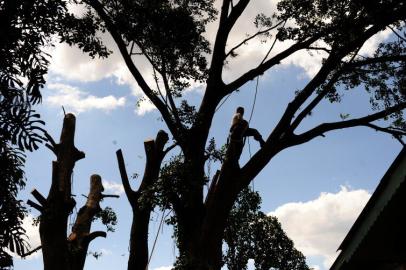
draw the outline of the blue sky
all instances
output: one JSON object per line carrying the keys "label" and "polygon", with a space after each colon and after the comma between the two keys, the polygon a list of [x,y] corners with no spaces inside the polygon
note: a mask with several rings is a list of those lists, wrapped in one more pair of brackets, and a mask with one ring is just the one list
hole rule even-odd
{"label": "blue sky", "polygon": [[[122,195],[119,199],[107,199],[101,204],[113,207],[119,217],[116,232],[108,234],[107,239],[95,239],[89,250],[102,252],[103,256],[97,260],[89,255],[85,269],[100,269],[125,268],[127,263],[129,234],[131,223],[131,211],[121,187],[115,152],[119,147],[123,150],[128,172],[142,174],[145,163],[143,140],[153,138],[158,130],[166,128],[159,115],[151,106],[144,102],[139,109],[135,105],[141,94],[125,67],[119,55],[114,53],[109,59],[93,61],[77,49],[59,44],[52,52],[53,57],[47,85],[43,90],[44,102],[37,108],[46,124],[47,130],[55,139],[59,138],[63,117],[62,104],[68,112],[74,112],[77,116],[76,146],[86,153],[86,158],[76,164],[73,180],[73,192],[76,196],[78,209],[84,202],[83,194],[88,192],[90,174],[101,174],[106,190]],[[306,256],[309,264],[317,269],[326,269],[334,258],[336,249],[387,169],[400,150],[401,145],[389,136],[366,128],[355,128],[329,133],[308,143],[285,150],[274,158],[254,181],[254,187],[263,197],[262,211],[277,215],[288,235],[294,240],[296,245]],[[296,90],[301,88],[317,70],[321,59],[321,55],[309,56],[304,52],[294,56],[260,77],[257,100],[251,124],[265,136],[270,132]],[[345,95],[342,104],[331,104],[325,101],[299,129],[305,130],[322,122],[339,120],[339,113],[348,113],[352,116],[360,116],[369,112],[368,98],[360,88]],[[219,110],[214,119],[211,134],[219,146],[225,142],[231,118],[237,106],[245,106],[248,117],[254,99],[255,81],[251,81],[231,96]],[[47,148],[43,147],[38,151],[28,154],[26,167],[27,187],[21,193],[21,198],[26,201],[30,196],[29,192],[35,187],[44,194],[48,193],[51,177],[51,162],[55,157]],[[170,269],[176,255],[171,228],[165,226],[159,234],[158,243],[149,268],[156,270]],[[263,50],[256,44],[250,44],[237,60],[231,61],[225,72],[225,80],[230,80],[261,58]],[[15,269],[33,270],[42,268],[42,258],[38,254],[24,260],[15,259]],[[197,85],[184,96],[193,104],[198,104],[203,89]],[[379,41],[389,37],[385,31],[377,35],[363,50],[367,56]],[[156,212],[152,215],[150,241],[156,236],[161,213]],[[230,41],[236,40],[251,29],[243,23],[239,31],[231,35]],[[39,244],[35,228],[26,224],[34,248]],[[149,73],[148,67],[142,59],[136,59],[145,75]],[[247,144],[240,162],[243,163],[250,157]],[[249,14],[264,8],[259,4],[249,9]],[[250,144],[252,153],[259,147],[254,140]],[[114,48],[110,38],[106,36],[106,43]],[[34,217],[39,214],[33,209],[30,214]],[[180,151],[176,147],[171,153],[175,154]],[[132,185],[136,188],[139,182],[135,180]],[[93,229],[104,229],[96,224]],[[217,170],[214,165],[210,171]]]}

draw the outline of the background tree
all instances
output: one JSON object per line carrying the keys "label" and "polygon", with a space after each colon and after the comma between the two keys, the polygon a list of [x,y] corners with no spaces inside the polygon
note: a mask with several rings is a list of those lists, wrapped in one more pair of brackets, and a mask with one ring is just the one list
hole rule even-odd
{"label": "background tree", "polygon": [[223,259],[228,269],[233,270],[239,269],[243,270],[247,269],[248,259],[254,260],[256,269],[265,270],[271,269],[286,270],[309,270],[302,253],[294,248],[293,243],[286,235],[276,217],[268,216],[260,210],[261,199],[259,194],[248,187],[241,191],[231,211],[227,221],[227,226],[224,233],[224,242],[228,246]]}
{"label": "background tree", "polygon": [[[175,269],[220,269],[222,264],[222,242],[229,214],[239,194],[277,154],[287,148],[307,142],[330,131],[358,126],[364,126],[390,134],[400,140],[405,133],[403,112],[406,107],[405,92],[405,49],[404,24],[406,17],[406,7],[402,1],[342,1],[320,0],[309,1],[293,0],[281,0],[274,14],[259,14],[254,21],[259,30],[236,45],[228,43],[230,33],[250,2],[246,0],[235,1],[225,0],[221,2],[214,43],[211,47],[203,35],[207,23],[214,20],[216,12],[211,1],[145,1],[126,1],[84,0],[92,12],[96,14],[115,41],[129,70],[144,93],[157,108],[183,155],[182,163],[184,170],[177,181],[182,188],[177,193],[167,197],[168,205],[175,213],[178,238],[179,257]],[[276,66],[294,53],[303,50],[325,52],[321,68],[302,89],[292,90],[295,94],[271,132],[267,134],[265,146],[259,150],[241,167],[238,161],[242,145],[234,140],[229,143],[220,171],[212,181],[212,187],[205,198],[203,187],[206,181],[204,166],[208,160],[206,148],[213,117],[221,101],[251,80]],[[370,94],[371,109],[370,114],[359,117],[346,117],[336,122],[321,123],[307,130],[303,130],[301,124],[324,99],[336,104],[347,91],[363,88]],[[228,82],[223,80],[223,71],[229,57],[235,57],[244,44],[255,38],[260,38],[270,41],[268,52],[255,68]],[[385,29],[393,31],[394,37],[382,42],[372,57],[359,55],[359,51],[367,40]],[[195,108],[182,99],[182,94],[194,82],[204,82],[204,92],[200,105]],[[143,55],[152,66],[156,85],[149,85],[137,66],[134,55]],[[272,52],[274,43],[288,41],[291,45],[279,52]]]}
{"label": "background tree", "polygon": [[40,143],[46,140],[43,127],[44,123],[33,109],[33,105],[41,102],[41,89],[45,83],[45,76],[48,69],[49,55],[44,51],[57,40],[71,44],[76,44],[93,57],[97,55],[103,57],[107,56],[108,52],[95,35],[98,28],[97,23],[93,17],[86,15],[81,18],[76,18],[67,9],[67,2],[62,0],[42,1],[18,0],[1,0],[0,5],[0,145],[0,207],[1,211],[0,228],[0,255],[1,267],[7,268],[13,264],[10,255],[5,252],[5,246],[20,255],[25,252],[27,245],[22,238],[24,231],[21,226],[22,220],[25,215],[25,208],[17,198],[17,192],[25,186],[24,166],[25,158],[24,151],[31,151],[37,149]]}

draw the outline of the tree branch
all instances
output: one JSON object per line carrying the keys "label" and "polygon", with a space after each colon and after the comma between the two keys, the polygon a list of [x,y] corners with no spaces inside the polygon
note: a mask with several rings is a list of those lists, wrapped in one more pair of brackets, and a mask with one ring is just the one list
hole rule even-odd
{"label": "tree branch", "polygon": [[370,124],[366,124],[363,126],[369,127],[377,131],[386,133],[390,134],[396,139],[404,146],[405,146],[405,142],[402,139],[403,136],[406,136],[406,131],[398,129],[394,129],[389,127],[388,128],[384,128],[373,124],[368,123]]}
{"label": "tree branch", "polygon": [[135,79],[142,90],[146,95],[152,102],[160,112],[167,125],[171,132],[178,141],[180,139],[179,135],[178,128],[174,122],[164,102],[160,100],[158,96],[155,95],[144,79],[137,67],[136,67],[127,51],[127,47],[113,21],[105,11],[103,5],[97,0],[87,0],[86,2],[95,10],[101,19],[102,19],[117,45],[122,56],[129,70]]}
{"label": "tree branch", "polygon": [[349,71],[350,70],[354,68],[363,66],[371,64],[379,63],[384,62],[402,62],[406,61],[406,55],[387,55],[389,56],[384,56],[371,58],[367,58],[363,60],[355,61],[351,63],[346,65],[346,67]]}
{"label": "tree branch", "polygon": [[402,110],[406,108],[406,102],[405,102],[386,109],[377,113],[372,114],[364,117],[343,121],[338,122],[324,123],[306,132],[299,135],[294,135],[293,144],[294,145],[305,143],[318,136],[320,136],[329,131],[341,129],[358,126],[365,126],[372,125],[369,123],[381,119],[394,113]]}
{"label": "tree branch", "polygon": [[24,258],[38,251],[43,247],[41,245],[29,251],[28,252],[21,255],[21,258]]}
{"label": "tree branch", "polygon": [[308,104],[305,109],[303,109],[295,119],[291,125],[290,130],[293,131],[298,127],[305,117],[309,115],[313,110],[321,101],[332,89],[332,88],[339,78],[342,73],[341,70],[336,72],[325,86],[323,90]]}
{"label": "tree branch", "polygon": [[236,90],[249,81],[262,74],[269,69],[275,65],[279,64],[281,61],[294,53],[299,50],[307,48],[311,44],[317,40],[320,36],[315,36],[305,41],[296,43],[287,49],[261,64],[257,67],[247,72],[240,77],[234,81],[226,85],[226,94],[230,93]]}
{"label": "tree branch", "polygon": [[44,208],[40,205],[30,200],[27,200],[27,205],[28,205],[32,207],[42,213],[43,209]]}
{"label": "tree branch", "polygon": [[167,147],[163,152],[164,152],[164,156],[165,155],[170,151],[177,146],[179,145],[176,143],[175,143],[173,144],[172,145]]}
{"label": "tree branch", "polygon": [[102,198],[104,199],[105,198],[118,198],[121,196],[117,195],[107,194],[102,194]]}
{"label": "tree branch", "polygon": [[107,235],[106,232],[100,231],[95,231],[91,233],[86,236],[85,239],[86,242],[89,243],[95,239],[95,238],[100,237],[106,238]]}
{"label": "tree branch", "polygon": [[174,116],[176,122],[179,128],[183,127],[182,126],[181,120],[180,120],[177,108],[174,102],[173,98],[169,84],[166,72],[165,64],[164,63],[163,68],[161,75],[162,76],[166,92],[166,95],[169,101],[170,107]]}
{"label": "tree branch", "polygon": [[42,206],[46,206],[47,205],[47,201],[46,199],[38,190],[34,189],[31,192],[31,193],[34,197]]}
{"label": "tree branch", "polygon": [[214,44],[214,46],[209,74],[209,79],[208,84],[210,84],[210,80],[218,81],[222,81],[221,75],[223,68],[223,64],[226,57],[225,50],[229,34],[238,18],[243,12],[250,1],[251,0],[241,0],[230,10],[230,0],[223,0],[219,22],[219,25]]}
{"label": "tree branch", "polygon": [[392,28],[394,27],[388,26],[389,29],[400,39],[406,42],[406,38],[401,36],[398,32],[394,31],[396,30]]}
{"label": "tree branch", "polygon": [[274,26],[268,28],[262,31],[258,31],[258,32],[248,37],[235,46],[227,53],[225,57],[227,58],[228,56],[234,54],[232,53],[247,42],[262,34],[264,34],[270,31],[271,31],[276,28],[284,22],[282,21],[280,22],[279,22]]}
{"label": "tree branch", "polygon": [[124,189],[125,192],[130,203],[131,204],[133,200],[132,198],[135,196],[135,192],[136,191],[132,190],[128,177],[123,156],[121,149],[120,149],[116,151],[116,153],[117,159],[120,173]]}
{"label": "tree branch", "polygon": [[329,54],[331,53],[331,49],[325,48],[325,47],[309,46],[308,49],[310,50],[323,51]]}

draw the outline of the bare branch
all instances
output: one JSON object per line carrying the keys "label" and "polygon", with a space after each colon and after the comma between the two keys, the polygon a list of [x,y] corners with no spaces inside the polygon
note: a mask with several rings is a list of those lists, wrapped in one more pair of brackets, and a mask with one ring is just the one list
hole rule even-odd
{"label": "bare branch", "polygon": [[340,71],[336,72],[325,86],[323,90],[308,104],[305,109],[303,109],[295,119],[291,125],[290,130],[293,131],[298,127],[305,117],[309,115],[313,110],[323,99],[332,89],[334,85],[340,77],[342,73],[341,69]]}
{"label": "bare branch", "polygon": [[121,149],[120,149],[116,151],[116,153],[117,159],[120,173],[124,189],[128,199],[130,202],[130,204],[133,200],[132,199],[135,195],[135,191],[132,190],[128,177],[123,156]]}
{"label": "bare branch", "polygon": [[179,145],[176,143],[173,144],[165,149],[163,152],[164,152],[164,156],[165,155],[170,151],[177,146]]}
{"label": "bare branch", "polygon": [[324,123],[306,132],[299,135],[294,135],[293,145],[301,144],[306,142],[329,131],[347,128],[358,126],[365,126],[370,125],[371,122],[381,119],[394,113],[402,110],[406,108],[406,103],[401,103],[382,111],[364,117],[352,119],[344,121],[327,123]]}
{"label": "bare branch", "polygon": [[26,253],[22,254],[21,257],[24,258],[38,251],[43,247],[41,245],[31,250]]}
{"label": "bare branch", "polygon": [[331,53],[331,49],[325,48],[325,47],[309,46],[308,49],[310,50],[323,51],[329,54]]}
{"label": "bare branch", "polygon": [[370,58],[366,58],[362,60],[355,61],[349,64],[347,64],[346,68],[350,71],[354,68],[363,66],[371,64],[386,62],[402,62],[406,61],[406,55],[388,55],[390,56],[385,56]]}
{"label": "bare branch", "polygon": [[162,76],[166,92],[167,99],[169,100],[170,107],[175,118],[176,124],[177,122],[178,127],[182,127],[182,125],[181,121],[179,117],[178,111],[173,99],[173,98],[169,84],[166,72],[165,64],[164,63],[163,68],[161,75]]}
{"label": "bare branch", "polygon": [[215,39],[212,57],[209,78],[221,81],[221,75],[223,68],[223,64],[226,57],[225,50],[229,34],[234,25],[238,18],[242,13],[248,4],[250,0],[240,0],[237,4],[232,7],[230,12],[230,0],[223,0],[219,22],[219,27]]}
{"label": "bare branch", "polygon": [[225,57],[227,58],[229,56],[233,54],[233,52],[243,45],[247,43],[249,41],[260,35],[264,34],[273,30],[274,29],[275,29],[283,23],[283,21],[279,21],[275,26],[273,26],[261,31],[259,31],[256,33],[248,37],[235,46],[227,53]]}
{"label": "bare branch", "polygon": [[46,206],[47,205],[47,201],[46,199],[38,190],[34,189],[31,192],[31,193],[34,197],[42,206]]}
{"label": "bare branch", "polygon": [[104,199],[105,198],[118,198],[121,196],[117,195],[106,194],[102,194],[102,198]]}
{"label": "bare branch", "polygon": [[363,125],[365,126],[374,129],[377,131],[378,131],[384,132],[390,134],[395,137],[404,136],[406,136],[406,131],[404,130],[394,129],[390,127],[385,128],[383,127],[378,126],[370,123]]}
{"label": "bare branch", "polygon": [[[104,22],[106,26],[113,38],[116,43],[123,58],[129,70],[135,79],[142,90],[146,95],[152,102],[160,112],[162,116],[175,138],[179,139],[178,130],[165,104],[160,99],[157,95],[156,96],[144,79],[137,67],[136,67],[127,51],[127,46],[123,40],[121,35],[116,26],[104,9],[103,5],[97,0],[88,0],[87,3],[93,7],[93,8]],[[144,54],[147,58],[149,57]]]}
{"label": "bare branch", "polygon": [[401,36],[399,33],[396,33],[398,32],[394,30],[396,29],[392,29],[394,28],[390,26],[387,27],[400,39],[406,42],[406,38]]}
{"label": "bare branch", "polygon": [[226,85],[226,94],[230,93],[234,91],[249,81],[262,74],[269,69],[274,66],[278,64],[283,60],[295,52],[299,50],[307,48],[311,44],[317,40],[320,36],[315,36],[305,41],[296,43],[287,49],[276,55],[262,64],[255,68],[250,70],[234,81]]}
{"label": "bare branch", "polygon": [[93,232],[86,236],[85,239],[86,242],[89,243],[95,239],[95,238],[100,237],[106,238],[107,235],[106,232],[100,231],[96,231],[94,232]]}
{"label": "bare branch", "polygon": [[44,211],[43,210],[43,207],[40,205],[30,200],[27,200],[27,204],[32,207],[34,208],[40,212]]}

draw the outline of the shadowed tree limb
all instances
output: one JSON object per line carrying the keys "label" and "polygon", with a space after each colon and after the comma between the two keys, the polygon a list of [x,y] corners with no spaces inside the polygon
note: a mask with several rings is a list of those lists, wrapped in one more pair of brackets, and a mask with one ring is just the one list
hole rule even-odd
{"label": "shadowed tree limb", "polygon": [[383,56],[379,57],[369,58],[361,60],[358,60],[351,63],[347,63],[346,66],[348,70],[348,71],[352,71],[353,68],[355,68],[367,65],[379,63],[390,62],[402,62],[406,61],[406,55],[390,55],[386,56]]}
{"label": "shadowed tree limb", "polygon": [[275,29],[281,25],[282,25],[283,21],[280,21],[275,25],[264,30],[256,32],[256,33],[248,37],[235,46],[231,49],[229,51],[226,55],[225,57],[227,58],[228,56],[233,55],[236,50],[243,45],[249,41],[262,34],[268,33],[269,32]]}
{"label": "shadowed tree limb", "polygon": [[374,126],[374,128],[379,131],[383,131],[376,128],[376,125],[371,124],[371,122],[381,119],[394,113],[402,110],[406,108],[406,103],[401,103],[391,107],[387,109],[364,117],[347,120],[338,122],[324,123],[310,130],[299,135],[295,135],[292,141],[292,145],[302,144],[308,141],[329,131],[347,128],[358,126],[367,126],[371,127]]}
{"label": "shadowed tree limb", "polygon": [[129,180],[125,166],[125,164],[123,156],[121,149],[120,149],[116,151],[116,153],[118,164],[119,169],[122,181],[123,186],[128,200],[129,200],[130,204],[134,201],[133,197],[136,196],[135,191],[133,191],[129,182]]}
{"label": "shadowed tree limb", "polygon": [[97,213],[101,212],[100,201],[104,198],[102,193],[104,190],[100,175],[92,175],[90,178],[90,189],[86,203],[79,211],[71,232],[68,238],[71,269],[74,270],[83,270],[87,254],[89,243],[97,237],[106,237],[106,233],[101,231],[90,232],[92,223]]}
{"label": "shadowed tree limb", "polygon": [[285,50],[279,53],[273,57],[257,67],[247,72],[240,77],[235,80],[227,85],[225,89],[225,95],[226,95],[234,91],[256,77],[263,74],[266,71],[272,67],[280,63],[284,59],[296,52],[300,50],[305,49],[320,38],[321,34],[320,36],[315,36],[305,41],[300,42],[296,43]]}
{"label": "shadowed tree limb", "polygon": [[404,146],[406,145],[404,141],[402,139],[403,136],[406,136],[406,131],[394,128],[389,127],[387,128],[382,127],[372,124],[368,123],[370,124],[366,124],[363,126],[369,127],[377,131],[386,133],[390,134],[396,139]]}
{"label": "shadowed tree limb", "polygon": [[[64,118],[62,130],[59,144],[56,144],[52,139],[48,139],[57,158],[52,163],[52,179],[50,191],[46,199],[36,189],[32,192],[35,198],[42,204],[40,209],[41,213],[39,229],[45,270],[52,270],[56,269],[65,270],[70,270],[69,252],[67,242],[67,229],[68,217],[76,203],[71,194],[71,178],[73,169],[76,161],[84,158],[85,154],[77,149],[74,144],[75,126],[76,120],[74,114],[66,114]],[[35,203],[28,203],[34,207]]]}
{"label": "shadowed tree limb", "polygon": [[24,258],[25,258],[38,251],[43,247],[41,245],[29,251],[24,254],[23,254],[19,257]]}
{"label": "shadowed tree limb", "polygon": [[30,200],[27,200],[27,205],[28,205],[37,210],[41,213],[43,212],[43,207],[40,205]]}
{"label": "shadowed tree limb", "polygon": [[125,164],[121,149],[116,152],[120,173],[125,192],[132,208],[133,216],[130,239],[130,253],[128,263],[128,270],[146,270],[148,263],[148,230],[151,212],[153,209],[152,200],[154,195],[151,190],[152,186],[158,178],[160,168],[163,158],[168,151],[164,151],[164,147],[169,138],[166,132],[160,130],[154,140],[148,140],[144,142],[144,146],[146,155],[146,163],[143,178],[137,191],[135,191],[131,188],[125,167]]}
{"label": "shadowed tree limb", "polygon": [[105,11],[101,3],[97,0],[89,0],[85,1],[97,12],[100,17],[101,17],[116,43],[123,58],[129,70],[135,79],[142,90],[146,95],[152,102],[160,112],[166,123],[171,132],[177,141],[181,142],[180,139],[179,132],[180,126],[175,124],[164,102],[160,100],[158,96],[155,95],[144,79],[137,67],[136,67],[127,51],[127,47],[121,36],[119,31],[114,24],[109,16]]}

